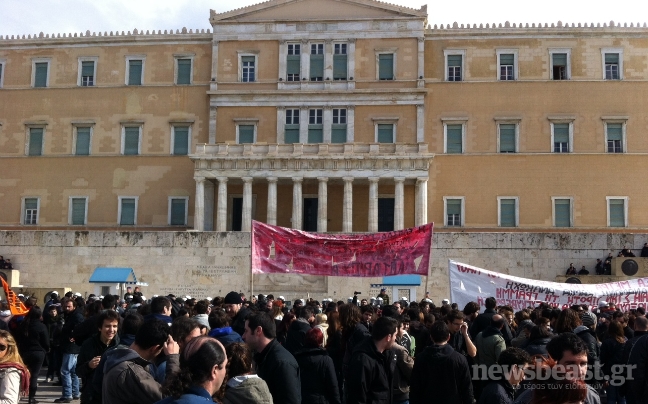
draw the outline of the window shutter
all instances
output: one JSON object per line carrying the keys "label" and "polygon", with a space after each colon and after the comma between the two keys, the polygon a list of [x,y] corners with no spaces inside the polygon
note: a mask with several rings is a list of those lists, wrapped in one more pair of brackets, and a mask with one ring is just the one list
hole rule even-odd
{"label": "window shutter", "polygon": [[90,138],[91,128],[87,127],[78,127],[77,130],[76,146],[75,153],[77,155],[90,155]]}
{"label": "window shutter", "polygon": [[331,143],[346,143],[347,141],[347,125],[345,124],[332,124],[331,139]]}
{"label": "window shutter", "polygon": [[348,75],[347,70],[348,63],[346,54],[334,54],[333,57],[333,78],[340,80],[346,80]]}
{"label": "window shutter", "polygon": [[254,141],[254,125],[240,125],[238,126],[239,134],[239,144],[249,143],[253,143]]}
{"label": "window shutter", "polygon": [[618,141],[622,140],[622,124],[618,123],[608,123],[607,126],[607,139],[608,141],[613,140],[618,140]]}
{"label": "window shutter", "polygon": [[449,199],[446,201],[447,207],[446,206],[447,214],[449,215],[460,215],[461,213],[461,202],[463,202],[459,199]]}
{"label": "window shutter", "polygon": [[142,60],[129,60],[129,76],[128,85],[142,85]]}
{"label": "window shutter", "polygon": [[82,64],[82,76],[86,77],[90,77],[94,76],[94,61],[83,61]]}
{"label": "window shutter", "polygon": [[555,199],[555,227],[571,227],[571,205],[570,207],[571,201],[568,199]]}
{"label": "window shutter", "polygon": [[308,126],[308,143],[323,143],[323,125],[319,124],[313,124]]}
{"label": "window shutter", "polygon": [[515,140],[516,124],[499,124],[500,134],[500,152],[516,152],[515,144]]}
{"label": "window shutter", "polygon": [[126,198],[121,200],[122,204],[121,210],[120,225],[135,225],[135,199],[130,198]]}
{"label": "window shutter", "polygon": [[295,74],[299,75],[300,73],[300,55],[288,55],[287,58],[287,74]]}
{"label": "window shutter", "polygon": [[562,123],[560,124],[554,124],[554,143],[568,143],[569,141],[569,124],[567,123]]}
{"label": "window shutter", "polygon": [[462,63],[462,55],[448,55],[447,58],[449,67],[461,67]]}
{"label": "window shutter", "polygon": [[324,72],[324,55],[320,54],[310,54],[310,74],[311,80],[315,78],[323,78]]}
{"label": "window shutter", "polygon": [[28,155],[31,156],[38,156],[42,155],[43,143],[43,128],[30,128],[29,146]]}
{"label": "window shutter", "polygon": [[625,227],[625,218],[624,199],[609,199],[610,223],[610,227]]}
{"label": "window shutter", "polygon": [[567,54],[565,53],[554,53],[552,54],[553,62],[553,66],[566,66],[567,64]]}
{"label": "window shutter", "polygon": [[501,221],[500,226],[503,227],[515,227],[516,223],[515,222],[515,199],[501,199],[500,202],[500,217]]}
{"label": "window shutter", "polygon": [[299,143],[300,141],[300,134],[299,125],[297,124],[286,124],[285,127],[285,134],[284,143],[288,144],[295,143]]}
{"label": "window shutter", "polygon": [[618,64],[619,62],[619,54],[617,53],[606,53],[605,56],[605,64]]}
{"label": "window shutter", "polygon": [[187,155],[189,147],[189,127],[183,126],[174,126],[174,144],[173,155]]}
{"label": "window shutter", "polygon": [[72,225],[85,225],[85,214],[86,202],[85,198],[72,198]]}
{"label": "window shutter", "polygon": [[447,153],[462,153],[463,151],[462,143],[463,125],[459,124],[449,124],[446,129],[447,135],[447,141],[446,145]]}
{"label": "window shutter", "polygon": [[171,199],[171,225],[186,225],[185,216],[185,210],[186,210],[185,206],[186,200],[184,199]]}
{"label": "window shutter", "polygon": [[514,65],[514,54],[500,54],[500,65]]}
{"label": "window shutter", "polygon": [[393,63],[393,54],[379,54],[379,80],[394,80]]}
{"label": "window shutter", "polygon": [[393,133],[394,129],[394,125],[392,124],[378,124],[378,143],[394,143],[394,137]]}
{"label": "window shutter", "polygon": [[35,74],[34,87],[47,87],[48,63],[44,62],[42,63],[35,63]]}
{"label": "window shutter", "polygon": [[139,150],[139,137],[140,127],[125,127],[124,146],[124,155],[137,155]]}
{"label": "window shutter", "polygon": [[191,59],[185,58],[183,59],[177,59],[177,84],[182,85],[191,84]]}

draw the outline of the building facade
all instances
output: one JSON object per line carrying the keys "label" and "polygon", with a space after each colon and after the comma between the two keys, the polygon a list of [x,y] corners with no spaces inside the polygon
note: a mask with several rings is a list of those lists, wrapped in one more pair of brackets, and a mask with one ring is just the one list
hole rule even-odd
{"label": "building facade", "polygon": [[[648,199],[641,180],[648,175],[645,102],[648,85],[648,28],[632,24],[501,24],[426,26],[427,7],[417,10],[371,0],[274,0],[222,13],[210,12],[211,31],[142,31],[20,37],[0,36],[0,229],[7,231],[249,231],[251,220],[318,232],[368,232],[396,230],[434,221],[436,232],[510,233],[577,232],[581,234],[645,233],[648,223]],[[536,275],[550,280],[562,270],[544,261]],[[524,276],[521,262],[501,270]]]}

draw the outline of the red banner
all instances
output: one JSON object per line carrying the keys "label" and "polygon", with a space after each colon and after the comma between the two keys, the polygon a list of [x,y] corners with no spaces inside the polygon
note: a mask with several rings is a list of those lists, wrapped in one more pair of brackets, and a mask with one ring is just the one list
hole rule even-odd
{"label": "red banner", "polygon": [[309,275],[373,277],[409,274],[427,275],[428,271],[433,229],[433,223],[400,231],[366,234],[328,234],[312,233],[270,225],[253,220],[252,237],[252,272],[256,274],[269,273],[291,273]]}

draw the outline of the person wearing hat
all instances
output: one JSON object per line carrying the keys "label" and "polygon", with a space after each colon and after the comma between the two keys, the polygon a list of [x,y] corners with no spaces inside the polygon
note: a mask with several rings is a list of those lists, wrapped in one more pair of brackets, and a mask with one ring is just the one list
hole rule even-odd
{"label": "person wearing hat", "polygon": [[231,328],[240,335],[243,335],[245,328],[245,319],[250,312],[250,310],[242,307],[243,301],[238,292],[232,291],[225,296],[224,303],[225,312],[231,318]]}
{"label": "person wearing hat", "polygon": [[380,292],[377,297],[382,299],[384,305],[389,305],[390,300],[389,296],[386,292],[386,288],[382,288]]}

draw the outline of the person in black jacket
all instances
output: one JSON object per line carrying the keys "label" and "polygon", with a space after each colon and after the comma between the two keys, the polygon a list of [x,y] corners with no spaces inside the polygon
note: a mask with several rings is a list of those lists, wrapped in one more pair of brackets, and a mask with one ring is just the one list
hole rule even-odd
{"label": "person in black jacket", "polygon": [[451,347],[448,343],[451,336],[450,331],[446,323],[442,321],[436,321],[431,328],[431,334],[434,345],[428,347],[421,354],[416,357],[412,374],[409,399],[411,404],[428,404],[433,396],[435,401],[440,403],[473,404],[473,390],[470,369],[466,358]]}
{"label": "person in black jacket", "polygon": [[81,394],[81,404],[99,404],[102,402],[101,397],[101,391],[95,391],[92,386],[93,376],[103,354],[108,350],[118,345],[119,339],[117,332],[119,324],[120,314],[113,310],[106,310],[99,315],[96,323],[97,333],[85,341],[81,347],[77,362],[76,373],[83,381],[83,386]]}
{"label": "person in black jacket", "polygon": [[73,399],[77,399],[80,397],[79,388],[79,381],[75,371],[76,367],[77,357],[80,351],[80,347],[75,342],[73,335],[74,330],[76,326],[84,321],[83,313],[77,309],[77,305],[75,300],[68,298],[62,302],[62,306],[64,314],[64,324],[61,332],[60,343],[62,354],[61,376],[62,380],[62,397],[53,401],[60,403],[69,403]]}
{"label": "person in black jacket", "polygon": [[[630,366],[623,368],[627,370],[620,376],[625,378],[623,388],[626,394],[626,398],[628,402],[639,402],[637,397],[645,397],[645,393],[646,379],[648,375],[648,319],[643,316],[639,316],[635,319],[634,326],[634,338],[627,341],[624,347],[622,358],[622,364]],[[628,377],[627,371],[631,367],[633,367],[632,373],[632,377]]]}
{"label": "person in black jacket", "polygon": [[531,356],[526,352],[519,348],[511,347],[503,351],[498,358],[498,365],[502,366],[503,372],[499,375],[499,379],[488,382],[482,391],[478,404],[512,404],[515,396],[515,389],[524,378],[524,371],[527,366],[533,362]]}
{"label": "person in black jacket", "polygon": [[231,319],[230,326],[231,324],[232,329],[240,335],[243,335],[245,328],[245,319],[250,314],[250,310],[242,307],[243,301],[240,295],[236,291],[231,291],[226,296],[224,300],[224,307],[227,314]]}
{"label": "person in black jacket", "polygon": [[50,305],[47,312],[43,316],[43,321],[48,330],[48,332],[50,339],[50,350],[48,356],[48,367],[45,382],[52,381],[56,375],[60,381],[61,354],[59,344],[60,343],[59,339],[63,324],[62,315],[59,313],[60,303]]}
{"label": "person in black jacket", "polygon": [[46,354],[50,347],[49,334],[46,327],[42,321],[42,310],[37,306],[33,306],[25,317],[16,331],[14,336],[17,342],[18,349],[21,356],[30,373],[29,398],[29,404],[35,403],[35,396],[37,389],[37,380]]}
{"label": "person in black jacket", "polygon": [[305,335],[303,348],[296,353],[295,357],[300,369],[302,404],[341,404],[337,378],[335,368],[332,360],[324,349],[319,346],[323,343],[323,334],[319,328],[311,328]]}
{"label": "person in black jacket", "polygon": [[291,354],[296,355],[300,350],[304,349],[304,342],[306,334],[312,328],[311,325],[315,318],[312,307],[310,306],[304,306],[299,309],[298,318],[290,324],[287,334],[284,346]]}
{"label": "person in black jacket", "polygon": [[491,320],[494,315],[497,314],[496,309],[497,304],[496,299],[492,297],[488,297],[485,301],[485,306],[486,308],[483,313],[479,314],[472,323],[469,331],[471,339],[474,341],[476,337],[479,333],[485,329],[490,326]]}
{"label": "person in black jacket", "polygon": [[301,404],[301,387],[299,367],[294,357],[276,341],[276,327],[273,319],[268,313],[258,312],[249,315],[245,322],[243,337],[244,340],[256,354],[254,358],[257,366],[257,374],[266,382],[275,403],[288,404]]}
{"label": "person in black jacket", "polygon": [[393,377],[396,365],[396,356],[390,349],[396,341],[398,322],[395,318],[381,317],[373,325],[372,334],[357,345],[352,353],[351,360],[349,364],[349,372],[346,380],[347,392],[347,403],[383,404],[388,404],[392,403],[393,387]]}

